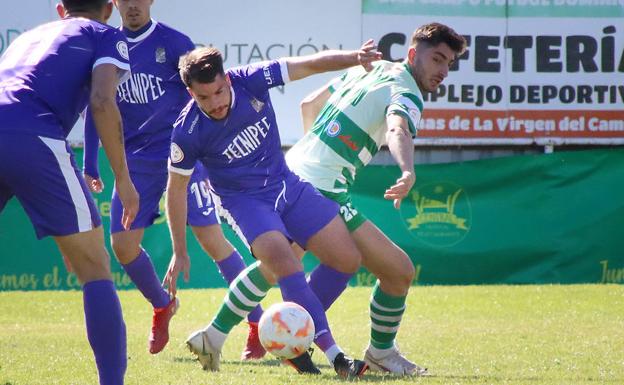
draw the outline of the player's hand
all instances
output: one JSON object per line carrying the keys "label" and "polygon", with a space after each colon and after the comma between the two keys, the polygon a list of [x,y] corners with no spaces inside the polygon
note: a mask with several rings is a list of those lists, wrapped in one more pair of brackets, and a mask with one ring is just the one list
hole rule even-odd
{"label": "player's hand", "polygon": [[175,297],[177,290],[177,280],[180,272],[183,272],[183,277],[185,282],[189,282],[190,263],[190,259],[187,253],[174,253],[171,258],[167,271],[163,280],[163,286],[166,287],[170,295]]}
{"label": "player's hand", "polygon": [[395,184],[387,189],[384,194],[384,198],[388,200],[393,200],[393,202],[395,209],[399,209],[402,201],[409,193],[415,182],[416,178],[414,172],[404,171],[401,177],[397,180]]}
{"label": "player's hand", "polygon": [[373,70],[372,62],[382,59],[382,53],[378,51],[373,39],[369,39],[362,45],[357,53],[358,57],[358,61],[367,72]]}
{"label": "player's hand", "polygon": [[96,193],[100,193],[104,190],[104,185],[103,181],[99,178],[95,178],[85,173],[83,175],[87,185],[90,191]]}
{"label": "player's hand", "polygon": [[124,229],[129,230],[132,223],[137,215],[139,208],[139,196],[134,186],[129,177],[116,180],[115,188],[123,206],[122,223]]}

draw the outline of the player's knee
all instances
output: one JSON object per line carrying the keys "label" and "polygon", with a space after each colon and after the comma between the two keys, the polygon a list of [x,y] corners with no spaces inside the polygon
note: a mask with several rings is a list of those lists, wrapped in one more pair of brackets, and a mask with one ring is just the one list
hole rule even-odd
{"label": "player's knee", "polygon": [[407,288],[411,285],[414,279],[415,275],[415,268],[409,257],[404,253],[402,251],[401,258],[402,262],[398,270],[397,279],[402,287]]}
{"label": "player's knee", "polygon": [[405,293],[411,285],[415,276],[415,268],[409,257],[401,250],[397,250],[397,252],[393,258],[388,258],[388,263],[384,269],[378,274],[378,278],[387,286],[392,286],[398,291]]}
{"label": "player's knee", "polygon": [[140,245],[132,244],[124,240],[119,240],[112,236],[111,245],[115,255],[116,259],[122,264],[127,264],[133,261],[140,254],[141,250]]}
{"label": "player's knee", "polygon": [[76,255],[71,258],[72,262],[72,268],[78,279],[83,284],[96,280],[111,279],[110,264],[110,257],[102,245],[102,248],[93,249]]}

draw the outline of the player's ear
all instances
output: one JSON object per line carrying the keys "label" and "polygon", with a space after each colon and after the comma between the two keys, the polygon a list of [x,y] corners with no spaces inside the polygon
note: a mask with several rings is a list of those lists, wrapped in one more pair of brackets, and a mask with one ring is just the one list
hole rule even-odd
{"label": "player's ear", "polygon": [[61,19],[65,17],[66,11],[64,7],[61,3],[57,3],[56,5],[56,9],[58,14]]}
{"label": "player's ear", "polygon": [[112,2],[108,2],[105,7],[104,13],[104,17],[105,23],[111,17],[113,10],[113,4]]}
{"label": "player's ear", "polygon": [[408,62],[411,64],[413,64],[415,60],[416,50],[416,48],[412,46],[410,47],[409,48],[407,54]]}
{"label": "player's ear", "polygon": [[186,89],[190,95],[190,96],[194,98],[195,96],[192,89],[190,87],[186,87]]}
{"label": "player's ear", "polygon": [[225,75],[225,79],[229,87],[230,85],[231,87],[231,81],[229,75],[229,73],[226,73]]}

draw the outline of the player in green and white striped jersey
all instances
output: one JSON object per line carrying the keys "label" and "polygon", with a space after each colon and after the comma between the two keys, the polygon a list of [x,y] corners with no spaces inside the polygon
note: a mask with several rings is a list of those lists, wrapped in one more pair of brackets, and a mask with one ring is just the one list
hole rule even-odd
{"label": "player in green and white striped jersey", "polygon": [[[366,166],[383,145],[387,144],[402,173],[401,177],[385,191],[384,198],[394,201],[394,207],[398,209],[403,198],[407,196],[415,181],[413,154],[413,141],[423,109],[422,92],[434,92],[447,75],[451,64],[465,50],[466,40],[446,25],[431,23],[418,28],[414,33],[405,61],[401,63],[382,61],[374,63],[369,71],[359,68],[354,68],[307,97],[301,105],[305,128],[313,127],[287,154],[286,159],[290,168],[303,178],[310,182],[325,195],[341,205],[340,212],[363,256],[363,265],[378,278],[370,301],[371,339],[365,354],[365,360],[371,368],[402,375],[427,375],[428,371],[403,357],[394,343],[405,308],[406,297],[414,275],[414,267],[408,255],[388,238],[353,205],[349,192],[358,170]],[[312,273],[309,284],[313,288],[323,286],[323,278]],[[335,298],[324,298],[322,290],[314,290],[327,310]]]}

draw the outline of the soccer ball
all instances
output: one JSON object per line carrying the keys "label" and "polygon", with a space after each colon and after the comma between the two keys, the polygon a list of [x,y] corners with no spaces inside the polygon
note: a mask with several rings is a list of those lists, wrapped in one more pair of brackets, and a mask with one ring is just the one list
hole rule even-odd
{"label": "soccer ball", "polygon": [[299,356],[308,350],[314,338],[315,333],[315,329],[313,321],[309,313],[301,306],[292,302],[282,302],[270,306],[263,314],[259,322],[259,338],[262,345],[266,350],[281,359],[290,359]]}

